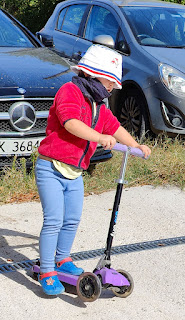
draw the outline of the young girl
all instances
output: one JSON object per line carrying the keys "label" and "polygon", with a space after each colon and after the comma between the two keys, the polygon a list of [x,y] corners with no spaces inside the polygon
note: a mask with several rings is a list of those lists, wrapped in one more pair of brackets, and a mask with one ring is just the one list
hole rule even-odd
{"label": "young girl", "polygon": [[83,188],[82,171],[88,168],[90,160],[96,149],[98,143],[106,149],[112,149],[117,141],[128,146],[136,147],[142,150],[146,157],[150,155],[150,150],[147,146],[138,144],[126,130],[122,127],[117,119],[101,100],[108,98],[113,88],[117,89],[121,89],[122,68],[122,56],[115,51],[106,47],[99,45],[92,45],[87,51],[78,64],[71,69],[78,74],[73,77],[72,82],[67,83],[62,86],[57,93],[53,104],[49,112],[48,123],[46,131],[46,137],[42,141],[39,148],[39,156],[36,165],[36,180],[40,198],[42,205],[44,217],[43,225],[40,236],[40,270],[39,281],[45,293],[49,295],[55,295],[63,292],[64,288],[57,276],[57,270],[75,275],[79,275],[84,271],[75,265],[70,257],[70,252],[80,220],[82,211],[84,192]]}

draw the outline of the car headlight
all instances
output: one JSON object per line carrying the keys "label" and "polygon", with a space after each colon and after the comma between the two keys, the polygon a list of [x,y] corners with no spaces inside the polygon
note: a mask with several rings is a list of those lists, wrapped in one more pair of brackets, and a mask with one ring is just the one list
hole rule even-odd
{"label": "car headlight", "polygon": [[182,73],[176,69],[168,65],[164,64],[160,64],[159,67],[159,69],[161,80],[168,89],[174,94],[180,96],[185,96],[185,74]]}

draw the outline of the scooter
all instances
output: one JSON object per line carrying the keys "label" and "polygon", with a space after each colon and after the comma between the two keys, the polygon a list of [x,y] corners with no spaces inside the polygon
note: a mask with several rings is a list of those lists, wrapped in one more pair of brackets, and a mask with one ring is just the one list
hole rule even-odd
{"label": "scooter", "polygon": [[[126,167],[129,155],[145,158],[141,150],[137,148],[133,148],[117,143],[112,150],[123,152],[123,156],[122,163],[120,171],[119,179],[116,180],[117,184],[117,188],[115,197],[114,202],[107,238],[105,250],[96,267],[93,272],[83,272],[80,276],[76,276],[60,272],[58,272],[58,277],[65,287],[65,283],[76,287],[77,294],[82,301],[87,302],[92,302],[99,298],[103,289],[113,290],[112,291],[117,297],[125,298],[131,294],[134,287],[134,283],[132,278],[130,274],[122,269],[116,270],[111,267],[111,251],[112,243],[114,235],[115,227],[117,220],[123,185],[128,183],[124,179],[125,177]],[[39,261],[32,268],[33,276],[36,280],[38,277],[38,273],[40,272]]]}

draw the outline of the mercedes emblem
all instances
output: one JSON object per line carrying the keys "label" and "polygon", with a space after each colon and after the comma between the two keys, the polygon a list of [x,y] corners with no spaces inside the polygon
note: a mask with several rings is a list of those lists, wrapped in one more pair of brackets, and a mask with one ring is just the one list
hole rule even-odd
{"label": "mercedes emblem", "polygon": [[13,104],[12,105],[9,110],[10,122],[13,128],[16,130],[21,132],[30,130],[34,125],[36,121],[36,116],[34,107],[31,104],[27,102],[22,101],[20,102],[16,102]]}

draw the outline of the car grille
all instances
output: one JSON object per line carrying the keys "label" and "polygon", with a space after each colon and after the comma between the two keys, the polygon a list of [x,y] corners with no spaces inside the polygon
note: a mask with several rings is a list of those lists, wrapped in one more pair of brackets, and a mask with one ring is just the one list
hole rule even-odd
{"label": "car grille", "polygon": [[[18,98],[8,100],[8,98],[7,98],[3,100],[0,98],[0,137],[6,138],[10,137],[20,137],[18,136],[24,137],[32,135],[44,135],[47,123],[47,119],[49,111],[50,108],[53,102],[53,98],[30,98],[26,99]],[[35,111],[36,115],[36,120],[34,125],[31,129],[26,131],[20,132],[13,127],[10,121],[10,118],[9,111],[12,105],[17,102],[23,102],[31,104]]]}
{"label": "car grille", "polygon": [[[10,167],[12,166],[13,158],[12,156],[8,157],[8,156],[6,157],[1,157],[0,160],[0,169],[2,169],[6,167]],[[33,163],[31,156],[27,156],[25,157],[26,159],[26,167],[28,168],[32,167]],[[16,167],[19,168],[21,167],[21,159],[24,157],[16,157]]]}
{"label": "car grille", "polygon": [[[45,119],[37,119],[35,124],[34,127],[33,129],[32,127],[32,132],[36,131],[37,132],[41,129],[45,129],[47,124],[47,118]],[[8,120],[0,120],[0,132],[12,132],[12,130],[13,130],[11,125]]]}
{"label": "car grille", "polygon": [[[39,97],[39,100],[26,99],[22,101],[27,101],[27,102],[31,103],[35,110],[36,111],[44,111],[42,110],[48,111],[50,108],[52,104],[52,100],[41,100]],[[0,112],[8,112],[10,108],[13,103],[19,101],[16,99],[15,101],[11,100],[12,101],[0,101]],[[23,100],[20,100],[21,101]]]}

